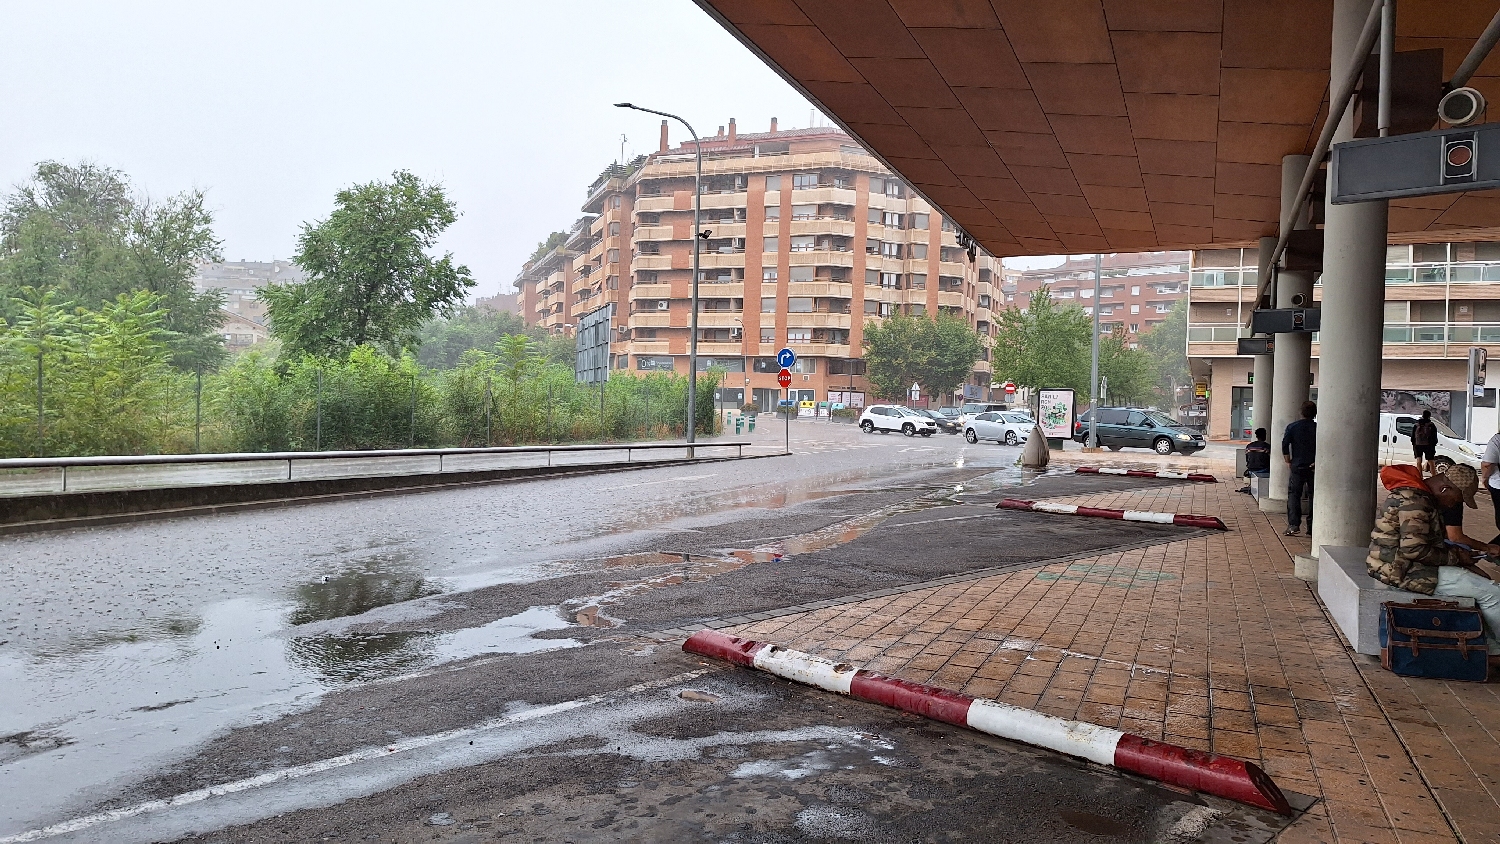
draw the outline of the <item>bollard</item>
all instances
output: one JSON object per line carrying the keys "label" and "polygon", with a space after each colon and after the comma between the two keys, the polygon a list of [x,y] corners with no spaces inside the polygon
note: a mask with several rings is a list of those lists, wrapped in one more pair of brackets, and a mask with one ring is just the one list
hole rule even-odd
{"label": "bollard", "polygon": [[735,431],[736,435],[740,435],[742,432],[744,421],[743,417],[737,416],[735,420]]}
{"label": "bollard", "polygon": [[748,424],[748,433],[753,433],[755,429],[755,425],[756,417],[753,415],[749,417]]}

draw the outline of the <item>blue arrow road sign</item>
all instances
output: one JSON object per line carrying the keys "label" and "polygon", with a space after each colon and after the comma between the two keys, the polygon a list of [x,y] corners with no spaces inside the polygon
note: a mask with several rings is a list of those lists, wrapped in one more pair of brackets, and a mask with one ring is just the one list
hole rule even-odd
{"label": "blue arrow road sign", "polygon": [[796,354],[789,348],[782,348],[777,355],[777,362],[781,368],[790,368],[796,363]]}

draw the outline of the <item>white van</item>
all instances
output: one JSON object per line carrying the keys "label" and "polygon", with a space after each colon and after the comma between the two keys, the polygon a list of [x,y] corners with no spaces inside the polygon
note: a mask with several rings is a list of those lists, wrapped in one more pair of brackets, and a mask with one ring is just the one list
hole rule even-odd
{"label": "white van", "polygon": [[[1379,460],[1382,465],[1415,463],[1411,440],[1411,433],[1420,416],[1403,414],[1381,413],[1380,420]],[[1479,470],[1481,453],[1439,420],[1433,419],[1438,431],[1438,442],[1436,446],[1434,462],[1440,472],[1446,471],[1447,467],[1461,462]]]}

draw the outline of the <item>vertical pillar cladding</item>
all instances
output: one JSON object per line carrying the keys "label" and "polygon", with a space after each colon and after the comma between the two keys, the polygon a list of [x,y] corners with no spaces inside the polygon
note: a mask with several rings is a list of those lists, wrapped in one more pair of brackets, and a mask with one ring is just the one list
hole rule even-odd
{"label": "vertical pillar cladding", "polygon": [[[1320,329],[1320,424],[1317,439],[1313,548],[1367,545],[1374,518],[1382,356],[1383,305],[1385,296],[1385,256],[1388,210],[1386,199],[1352,204],[1326,204],[1322,323]],[[1373,0],[1335,0],[1333,13],[1332,66],[1338,75],[1356,58],[1352,54]],[[1356,124],[1352,112],[1345,112],[1333,137],[1335,143],[1353,138]]]}
{"label": "vertical pillar cladding", "polygon": [[[1269,428],[1273,413],[1274,360],[1271,355],[1257,355],[1253,358],[1252,417],[1249,425],[1252,435],[1255,428],[1264,427]],[[1263,277],[1270,262],[1270,256],[1274,249],[1276,239],[1271,237],[1262,237],[1259,243],[1259,277]]]}
{"label": "vertical pillar cladding", "polygon": [[[1289,479],[1289,467],[1279,456],[1280,441],[1287,425],[1299,418],[1301,406],[1308,400],[1311,378],[1310,333],[1277,335],[1273,357],[1274,381],[1271,414],[1267,428],[1273,452],[1269,495],[1261,501],[1261,509],[1274,512],[1284,511]],[[1303,155],[1292,155],[1282,158],[1281,219],[1285,220],[1295,210],[1291,225],[1293,230],[1310,228],[1306,207],[1294,209],[1296,193],[1311,157]],[[1312,272],[1282,270],[1278,275],[1275,288],[1277,309],[1296,307],[1298,302],[1312,306],[1313,281]]]}

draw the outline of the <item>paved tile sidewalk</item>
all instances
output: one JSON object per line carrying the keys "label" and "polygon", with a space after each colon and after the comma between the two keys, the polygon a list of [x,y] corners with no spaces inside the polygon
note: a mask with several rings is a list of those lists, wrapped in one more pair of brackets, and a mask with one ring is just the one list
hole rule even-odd
{"label": "paved tile sidewalk", "polygon": [[[1098,506],[1220,515],[1231,531],[1017,572],[996,574],[724,628],[730,633],[782,643],[914,681],[929,683],[1258,762],[1285,788],[1323,798],[1321,802],[1280,837],[1283,842],[1472,842],[1500,840],[1500,697],[1497,686],[1402,680],[1348,650],[1320,606],[1310,585],[1294,577],[1280,514],[1262,514],[1236,483],[1163,485],[1059,500]],[[1076,454],[1112,466],[1127,461]],[[1073,518],[1037,515],[1038,530],[1051,518]]]}

